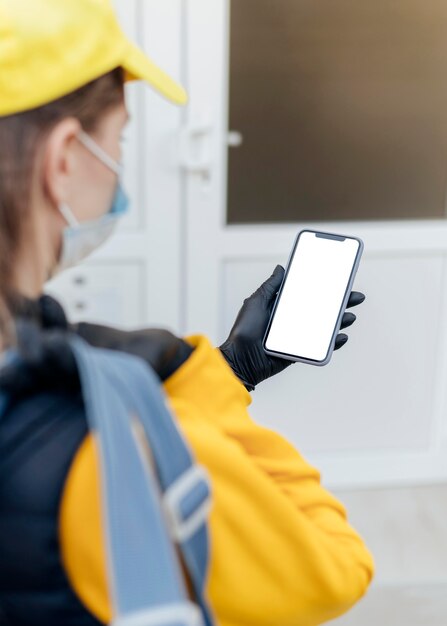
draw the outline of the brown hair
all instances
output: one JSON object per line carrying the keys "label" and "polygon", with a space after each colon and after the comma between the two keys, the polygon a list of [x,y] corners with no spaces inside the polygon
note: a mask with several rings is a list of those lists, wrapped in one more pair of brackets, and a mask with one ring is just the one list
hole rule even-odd
{"label": "brown hair", "polygon": [[11,282],[12,270],[30,205],[32,182],[38,150],[43,140],[60,121],[68,117],[76,117],[86,132],[93,132],[106,112],[123,100],[123,72],[120,67],[60,99],[35,109],[0,118],[0,349],[2,343],[9,343],[7,328],[14,299],[14,286]]}

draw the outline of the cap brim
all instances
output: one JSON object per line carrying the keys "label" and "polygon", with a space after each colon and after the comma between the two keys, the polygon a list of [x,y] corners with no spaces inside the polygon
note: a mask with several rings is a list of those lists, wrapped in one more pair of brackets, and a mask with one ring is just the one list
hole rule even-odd
{"label": "cap brim", "polygon": [[182,105],[186,104],[188,100],[188,95],[184,89],[157,66],[135,45],[129,42],[122,64],[123,68],[126,73],[126,81],[139,80],[143,80],[155,89],[162,95],[175,104]]}

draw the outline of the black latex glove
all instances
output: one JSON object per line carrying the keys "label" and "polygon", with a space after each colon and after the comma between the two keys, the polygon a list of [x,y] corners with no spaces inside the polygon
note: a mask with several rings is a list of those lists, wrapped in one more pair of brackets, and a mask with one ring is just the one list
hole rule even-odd
{"label": "black latex glove", "polygon": [[150,365],[158,375],[161,381],[165,380],[175,372],[189,357],[193,351],[192,347],[182,339],[163,329],[148,329],[132,331],[124,331],[100,325],[83,322],[70,326],[72,330],[93,346],[97,347],[125,352],[140,357]]}
{"label": "black latex glove", "polygon": [[[264,380],[278,374],[295,362],[271,356],[265,353],[262,343],[276,297],[277,293],[282,282],[285,270],[282,266],[278,265],[270,278],[266,281],[248,298],[244,302],[228,338],[220,347],[221,352],[236,375],[249,391],[253,391],[256,385]],[[365,300],[365,296],[358,292],[351,292],[347,308],[359,305]],[[341,328],[346,328],[352,325],[357,318],[354,314],[346,312],[343,317]],[[335,350],[341,348],[348,340],[348,335],[341,333],[336,337]]]}

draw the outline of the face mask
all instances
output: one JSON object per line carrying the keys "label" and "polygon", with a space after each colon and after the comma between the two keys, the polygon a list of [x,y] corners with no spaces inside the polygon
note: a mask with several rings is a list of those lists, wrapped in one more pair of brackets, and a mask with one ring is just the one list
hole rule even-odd
{"label": "face mask", "polygon": [[62,247],[59,261],[51,276],[52,277],[64,270],[77,265],[111,237],[119,220],[128,212],[129,200],[122,186],[120,179],[122,172],[121,166],[104,151],[89,135],[82,131],[78,137],[82,144],[95,156],[118,176],[118,181],[115,195],[109,212],[97,219],[80,224],[67,204],[60,204],[59,209],[68,225],[63,232]]}

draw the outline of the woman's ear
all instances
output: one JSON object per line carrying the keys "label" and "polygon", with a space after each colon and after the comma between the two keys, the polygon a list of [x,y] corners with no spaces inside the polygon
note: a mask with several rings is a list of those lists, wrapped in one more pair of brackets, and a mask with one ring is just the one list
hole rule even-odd
{"label": "woman's ear", "polygon": [[57,124],[50,133],[44,146],[42,157],[42,173],[44,194],[53,206],[58,206],[62,203],[67,201],[70,187],[70,180],[77,168],[77,158],[79,147],[76,140],[77,136],[81,129],[81,124],[76,118],[66,118]]}

